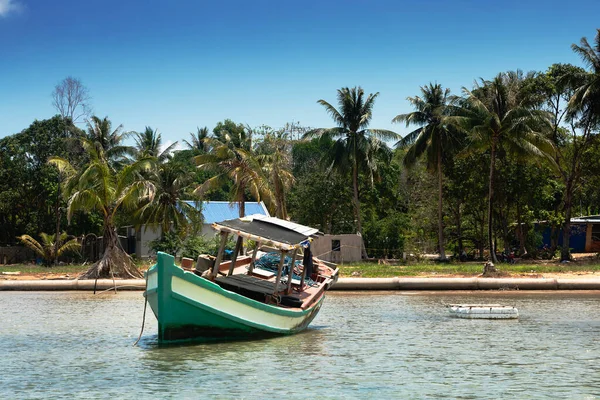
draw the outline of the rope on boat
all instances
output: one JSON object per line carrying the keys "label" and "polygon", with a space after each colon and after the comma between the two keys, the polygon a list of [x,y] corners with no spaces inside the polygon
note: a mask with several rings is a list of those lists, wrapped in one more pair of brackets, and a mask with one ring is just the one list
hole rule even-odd
{"label": "rope on boat", "polygon": [[147,307],[147,293],[146,295],[147,289],[147,285],[148,279],[146,275],[145,292],[145,300],[144,307],[142,324],[140,333],[138,338],[132,346],[133,347],[135,347],[141,339],[144,330],[145,322],[145,318]]}

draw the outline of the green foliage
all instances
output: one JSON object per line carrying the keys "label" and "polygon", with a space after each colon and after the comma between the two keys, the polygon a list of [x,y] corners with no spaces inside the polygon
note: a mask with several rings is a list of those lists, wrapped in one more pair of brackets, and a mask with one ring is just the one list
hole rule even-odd
{"label": "green foliage", "polygon": [[[208,238],[204,236],[189,236],[184,241],[182,247],[182,257],[186,257],[196,259],[199,254],[206,254],[216,256],[220,245],[220,238],[216,236]],[[226,244],[225,250],[234,250],[236,242],[230,237]]]}
{"label": "green foliage", "polygon": [[168,232],[162,235],[163,236],[155,240],[149,242],[149,246],[156,254],[158,251],[173,255],[176,255],[182,247],[183,243],[179,235],[174,232]]}
{"label": "green foliage", "polygon": [[69,237],[65,231],[58,237],[58,246],[56,246],[56,235],[51,235],[41,232],[40,236],[43,241],[39,242],[29,235],[23,235],[18,238],[23,244],[35,252],[43,260],[43,264],[47,266],[51,266],[57,258],[66,253],[71,252],[76,252],[81,249],[81,244],[77,238]]}
{"label": "green foliage", "polygon": [[398,135],[388,130],[374,129],[369,128],[375,101],[380,93],[370,94],[365,98],[364,91],[361,87],[350,88],[346,87],[338,90],[337,97],[339,108],[337,109],[325,100],[318,101],[326,110],[337,126],[333,128],[322,128],[306,133],[305,138],[321,138],[325,140],[334,140],[333,146],[324,159],[330,165],[330,169],[334,169],[342,175],[349,176],[353,191],[353,206],[357,232],[362,232],[361,219],[359,183],[360,171],[372,182],[377,169],[378,160],[390,158],[391,152],[384,140],[398,140]]}
{"label": "green foliage", "polygon": [[[28,128],[17,134],[0,139],[0,227],[0,243],[14,244],[16,236],[23,234],[34,235],[41,231],[52,232],[56,229],[56,219],[55,210],[59,177],[56,168],[47,164],[48,156],[59,155],[75,162],[81,157],[81,148],[67,138],[79,135],[80,131],[58,115],[48,120],[34,121]],[[66,207],[66,202],[60,201],[60,207]],[[65,218],[61,224],[67,223]]]}

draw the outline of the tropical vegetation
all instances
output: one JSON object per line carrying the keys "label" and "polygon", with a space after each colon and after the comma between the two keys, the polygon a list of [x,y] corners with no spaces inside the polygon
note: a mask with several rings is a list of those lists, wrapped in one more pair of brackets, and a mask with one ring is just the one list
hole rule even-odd
{"label": "tropical vegetation", "polygon": [[[263,201],[273,215],[316,227],[327,234],[360,233],[364,239],[364,257],[397,259],[407,254],[436,253],[444,260],[451,254],[472,258],[489,258],[495,261],[498,253],[515,251],[519,256],[542,257],[559,252],[562,260],[570,260],[569,234],[573,215],[600,215],[600,29],[591,44],[584,38],[571,49],[582,58],[583,66],[555,63],[543,71],[502,71],[492,77],[482,77],[454,97],[442,84],[421,82],[420,94],[407,98],[411,111],[398,114],[392,121],[413,128],[402,138],[393,131],[371,128],[380,92],[368,94],[360,86],[339,88],[335,103],[324,100],[335,93],[326,93],[317,102],[332,119],[331,127],[314,128],[294,122],[276,130],[266,125],[254,127],[228,119],[209,127],[198,128],[182,141],[184,149],[165,142],[158,129],[146,126],[138,132],[130,132],[107,117],[88,116],[85,130],[77,128],[72,119],[88,110],[89,93],[84,89],[86,110],[57,108],[59,116],[35,122],[21,132],[0,138],[0,245],[37,242],[50,260],[62,247],[48,233],[66,229],[73,238],[92,234],[102,237],[105,251],[82,277],[142,276],[119,242],[118,227],[154,227],[162,232],[155,249],[175,249],[186,254],[215,247],[212,238],[198,238],[199,204],[204,200],[237,202],[242,216],[247,201]],[[549,249],[542,249],[541,227],[546,227],[552,244]]]}

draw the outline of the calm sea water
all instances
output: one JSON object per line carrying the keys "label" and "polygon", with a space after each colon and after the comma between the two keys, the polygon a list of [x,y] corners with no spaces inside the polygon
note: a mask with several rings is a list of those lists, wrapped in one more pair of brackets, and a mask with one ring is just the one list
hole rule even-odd
{"label": "calm sea water", "polygon": [[[0,292],[0,399],[45,398],[410,398],[519,399],[536,398],[600,398],[600,293],[409,293],[391,292],[331,293],[309,330],[297,335],[259,340],[173,346],[157,346],[156,321],[148,309],[144,334],[139,346],[133,347],[141,327],[144,302],[140,292],[107,293],[96,295],[86,292]],[[466,320],[450,318],[443,302],[498,302],[518,306],[520,320]]]}

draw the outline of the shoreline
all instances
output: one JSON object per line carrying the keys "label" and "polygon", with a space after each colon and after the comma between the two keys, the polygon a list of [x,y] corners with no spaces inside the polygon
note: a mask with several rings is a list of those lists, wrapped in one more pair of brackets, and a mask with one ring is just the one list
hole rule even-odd
{"label": "shoreline", "polygon": [[[544,278],[525,278],[503,277],[499,278],[467,277],[404,277],[382,278],[339,278],[338,282],[331,287],[331,291],[377,291],[381,290],[420,291],[441,291],[536,290],[557,291],[570,290],[600,290],[600,276],[595,275],[584,278],[579,277],[559,278],[554,277]],[[113,289],[120,290],[145,290],[145,279],[115,279],[86,280],[68,279],[5,279],[0,281],[0,291],[94,291],[105,291]]]}

